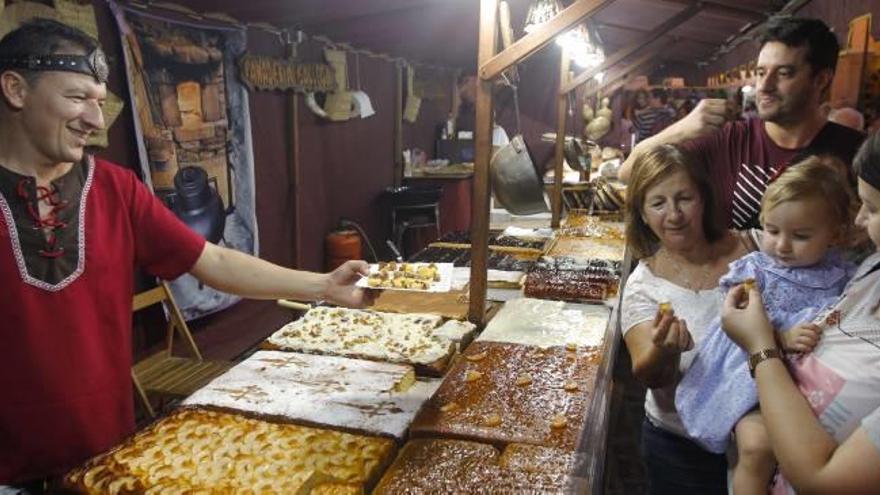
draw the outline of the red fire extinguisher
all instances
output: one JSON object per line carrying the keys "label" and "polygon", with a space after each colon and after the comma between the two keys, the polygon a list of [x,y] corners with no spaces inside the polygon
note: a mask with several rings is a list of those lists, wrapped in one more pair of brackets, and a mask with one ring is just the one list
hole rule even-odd
{"label": "red fire extinguisher", "polygon": [[349,229],[338,229],[328,234],[325,238],[325,267],[328,272],[333,270],[347,261],[352,260],[362,259],[363,254],[362,249],[361,237],[357,231]]}

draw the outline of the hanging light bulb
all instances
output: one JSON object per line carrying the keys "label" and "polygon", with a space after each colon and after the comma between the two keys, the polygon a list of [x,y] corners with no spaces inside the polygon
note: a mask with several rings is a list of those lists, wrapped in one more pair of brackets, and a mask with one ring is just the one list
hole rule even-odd
{"label": "hanging light bulb", "polygon": [[604,51],[592,41],[589,31],[585,25],[581,24],[557,37],[556,43],[567,51],[573,63],[582,68],[592,68],[600,65],[605,60]]}
{"label": "hanging light bulb", "polygon": [[529,8],[526,18],[524,29],[525,33],[530,33],[539,26],[545,23],[557,15],[562,10],[558,0],[533,0]]}

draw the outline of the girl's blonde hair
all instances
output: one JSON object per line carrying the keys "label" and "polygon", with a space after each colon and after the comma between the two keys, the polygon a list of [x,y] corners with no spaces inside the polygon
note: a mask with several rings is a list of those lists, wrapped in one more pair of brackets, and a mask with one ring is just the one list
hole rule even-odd
{"label": "girl's blonde hair", "polygon": [[769,184],[763,196],[761,204],[760,223],[764,224],[766,213],[784,202],[818,198],[825,201],[831,223],[840,227],[841,240],[848,238],[849,230],[857,208],[857,202],[848,181],[848,173],[846,165],[837,158],[830,156],[810,156],[792,165]]}

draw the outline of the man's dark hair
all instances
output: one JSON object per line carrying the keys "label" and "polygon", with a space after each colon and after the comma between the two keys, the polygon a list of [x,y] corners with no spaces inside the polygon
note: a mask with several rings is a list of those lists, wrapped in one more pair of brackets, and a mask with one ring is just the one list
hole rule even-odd
{"label": "man's dark hair", "polygon": [[[11,59],[33,55],[39,56],[57,54],[61,52],[82,51],[82,55],[88,55],[98,47],[98,42],[92,37],[78,29],[54,20],[42,18],[35,18],[10,32],[0,40],[0,60]],[[41,72],[18,69],[14,71],[21,73],[29,82],[33,82]],[[0,66],[0,72],[8,67]]]}
{"label": "man's dark hair", "polygon": [[811,66],[814,74],[823,69],[828,69],[834,72],[837,64],[839,48],[839,44],[836,36],[823,21],[818,19],[784,16],[774,16],[769,19],[757,40],[762,48],[767,42],[780,42],[790,47],[797,47],[808,46],[806,60]]}

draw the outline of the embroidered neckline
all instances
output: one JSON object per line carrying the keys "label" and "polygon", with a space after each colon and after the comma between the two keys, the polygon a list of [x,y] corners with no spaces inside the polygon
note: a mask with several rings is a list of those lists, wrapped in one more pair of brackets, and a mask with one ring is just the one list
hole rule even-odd
{"label": "embroidered neckline", "polygon": [[[85,230],[85,218],[87,199],[93,180],[95,164],[92,156],[88,155],[85,157],[86,167],[86,177],[80,197],[78,216],[77,243],[77,265],[74,271],[56,284],[50,284],[31,275],[28,270],[13,214],[7,199],[0,191],[0,211],[4,218],[9,235],[14,257],[22,279],[25,283],[47,291],[54,292],[60,291],[76,280],[83,272],[85,268],[85,247],[86,243]],[[55,244],[47,244],[47,248]],[[50,251],[46,254],[55,254]]]}

